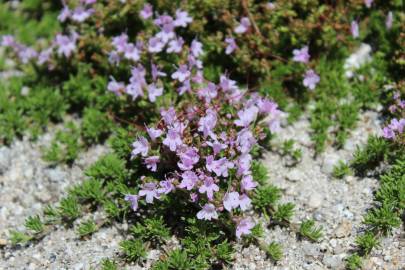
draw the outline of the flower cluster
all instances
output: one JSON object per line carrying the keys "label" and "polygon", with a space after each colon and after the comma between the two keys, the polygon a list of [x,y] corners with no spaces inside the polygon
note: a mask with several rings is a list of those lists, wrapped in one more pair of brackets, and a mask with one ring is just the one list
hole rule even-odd
{"label": "flower cluster", "polygon": [[[317,84],[319,83],[320,79],[319,75],[312,69],[308,69],[305,73],[304,75],[303,84],[304,86],[311,90],[314,90]],[[309,50],[308,46],[304,46],[303,48],[293,50],[293,61],[306,64],[309,62],[310,58]]]}
{"label": "flower cluster", "polygon": [[391,119],[389,124],[383,128],[383,137],[390,140],[395,140],[402,136],[404,132],[405,128],[405,100],[401,99],[401,96],[399,92],[395,92],[393,96],[394,102],[388,109],[389,109],[390,113],[391,113],[398,116]]}

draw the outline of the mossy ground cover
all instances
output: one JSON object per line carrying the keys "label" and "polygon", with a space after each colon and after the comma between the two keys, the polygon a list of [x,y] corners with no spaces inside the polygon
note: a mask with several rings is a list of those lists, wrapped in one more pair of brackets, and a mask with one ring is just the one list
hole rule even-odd
{"label": "mossy ground cover", "polygon": [[[133,42],[147,43],[156,30],[152,21],[144,20],[138,15],[145,5],[137,1],[115,1],[94,3],[92,17],[84,21],[57,21],[62,5],[56,5],[51,1],[30,1],[13,8],[10,3],[0,3],[1,34],[13,34],[18,41],[39,50],[45,50],[47,45],[54,44],[54,34],[61,32],[67,35],[78,32],[80,37],[71,56],[56,54],[43,66],[34,60],[29,63],[17,63],[16,67],[24,72],[23,76],[2,81],[0,87],[0,140],[5,145],[27,134],[33,141],[53,123],[64,123],[65,129],[56,133],[51,145],[43,151],[43,158],[51,164],[63,163],[72,164],[80,152],[93,145],[107,143],[113,152],[103,157],[87,170],[82,183],[70,189],[67,196],[57,204],[44,209],[42,215],[27,218],[27,232],[14,232],[12,240],[15,244],[40,240],[54,224],[61,223],[72,227],[74,220],[100,208],[107,214],[106,220],[85,220],[76,229],[78,235],[84,240],[101,227],[130,219],[132,226],[121,246],[123,257],[103,261],[103,269],[116,269],[124,260],[140,263],[145,259],[148,248],[162,246],[173,234],[180,240],[181,248],[169,251],[154,265],[154,269],[221,269],[231,264],[234,257],[235,226],[232,222],[233,215],[221,217],[217,223],[201,220],[195,216],[199,209],[184,198],[184,194],[165,196],[151,207],[143,201],[139,202],[140,212],[135,212],[125,196],[139,191],[146,171],[142,159],[131,156],[134,139],[146,135],[144,125],[161,124],[160,109],[173,105],[180,110],[197,100],[177,93],[176,84],[170,78],[173,67],[189,61],[185,52],[174,54],[157,53],[152,56],[141,56],[139,61],[146,66],[153,60],[168,75],[159,81],[165,89],[164,94],[153,102],[117,92],[119,97],[107,91],[111,82],[124,81],[131,75],[130,68],[136,64],[126,59],[115,65],[109,61],[113,48],[110,40],[125,32]],[[401,81],[404,53],[402,43],[404,20],[400,0],[389,3],[374,3],[372,8],[368,8],[360,1],[349,1],[347,5],[324,3],[320,1],[293,1],[276,3],[274,8],[266,2],[234,1],[191,1],[185,4],[153,0],[153,6],[158,14],[175,14],[177,8],[185,9],[193,19],[188,28],[180,28],[180,35],[189,45],[197,36],[204,49],[202,74],[207,80],[218,82],[225,73],[252,93],[256,92],[277,102],[280,108],[288,114],[288,123],[296,121],[305,110],[309,112],[314,150],[319,154],[329,145],[339,148],[344,146],[362,111],[387,103],[392,92],[404,90]],[[400,216],[403,211],[403,141],[388,142],[381,138],[371,138],[366,147],[356,152],[352,160],[341,164],[335,170],[334,175],[339,178],[348,173],[364,174],[384,162],[392,166],[381,174],[381,187],[376,196],[376,207],[366,215],[364,222],[370,229],[357,238],[358,249],[348,260],[348,267],[354,269],[362,264],[359,256],[367,256],[371,249],[378,246],[378,238],[389,233],[392,227],[400,225]],[[289,224],[294,211],[294,204],[280,204],[281,191],[272,185],[261,162],[254,161],[251,167],[251,176],[258,186],[250,196],[256,215],[265,217],[266,224],[257,223],[243,240],[245,244],[253,243],[263,248],[271,260],[278,261],[282,255],[281,243],[262,244],[262,226],[282,225],[290,228],[303,238],[316,242],[322,235],[322,229],[312,220],[303,220],[298,227]],[[373,45],[373,59],[354,72],[356,76],[349,78],[345,75],[344,61],[363,40]],[[258,126],[257,131],[267,138],[260,141],[261,147],[252,147],[250,154],[257,161],[269,146],[269,141],[276,133]],[[314,90],[307,89],[302,82],[305,71],[310,68],[319,74],[320,80]],[[311,58],[309,64],[292,61],[292,50],[308,45]],[[302,157],[291,141],[285,141],[281,155],[289,155],[298,162]],[[246,34],[238,35],[233,31],[242,17],[249,18],[250,28]],[[233,54],[224,53],[224,39],[229,36],[235,39],[238,47]],[[350,23],[360,19],[360,37],[350,36]],[[392,26],[386,27],[386,14],[394,12],[395,19]],[[235,115],[237,108],[225,105],[221,112]],[[162,180],[165,176],[161,170],[149,178]],[[398,82],[391,90],[383,91],[383,85]],[[76,122],[64,122],[68,115],[80,120]],[[80,1],[72,1],[68,6],[73,10]],[[237,176],[237,172],[231,172],[227,179]],[[1,61],[1,68],[7,68],[6,62]]]}

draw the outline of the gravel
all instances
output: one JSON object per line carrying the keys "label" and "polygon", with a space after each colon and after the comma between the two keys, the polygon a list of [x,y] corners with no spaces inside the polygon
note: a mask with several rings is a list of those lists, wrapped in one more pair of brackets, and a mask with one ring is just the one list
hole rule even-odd
{"label": "gravel", "polygon": [[[378,186],[377,180],[369,177],[361,178],[349,175],[340,181],[331,177],[333,166],[340,160],[349,160],[356,144],[364,144],[370,134],[378,133],[380,124],[376,112],[366,111],[361,118],[358,127],[351,132],[350,144],[339,150],[328,147],[324,154],[315,156],[309,134],[310,130],[308,120],[304,117],[291,126],[285,127],[274,144],[289,139],[295,139],[305,158],[295,166],[286,166],[286,157],[281,157],[276,151],[267,153],[263,158],[268,168],[271,183],[281,188],[284,194],[282,202],[293,202],[296,206],[292,224],[299,224],[303,219],[314,218],[318,226],[322,226],[324,234],[320,242],[314,243],[298,238],[295,232],[287,228],[265,228],[264,240],[267,244],[274,241],[282,244],[284,251],[284,258],[276,264],[267,258],[264,252],[254,245],[244,247],[240,244],[236,244],[237,255],[231,269],[237,270],[286,269],[343,269],[345,259],[353,248],[354,239],[362,229],[361,221],[363,216],[372,203],[373,192]],[[115,258],[119,256],[119,243],[128,227],[126,223],[103,227],[87,240],[79,239],[74,228],[57,226],[39,242],[23,247],[12,248],[8,241],[11,229],[24,230],[24,221],[28,216],[39,213],[47,204],[56,202],[66,193],[66,189],[83,179],[83,170],[109,150],[104,146],[96,146],[81,154],[77,161],[71,166],[59,166],[51,167],[41,159],[41,147],[51,144],[52,132],[41,137],[38,142],[33,143],[26,139],[16,141],[9,147],[0,147],[0,269],[87,269],[99,266],[102,258]],[[393,235],[383,239],[380,248],[372,252],[365,262],[365,269],[399,269],[405,265],[404,257],[405,251],[403,228],[394,231]],[[151,250],[146,261],[142,266],[134,264],[125,265],[125,269],[150,269],[150,265],[162,254],[163,250]],[[171,246],[179,244],[173,239]],[[103,215],[97,212],[91,215]]]}

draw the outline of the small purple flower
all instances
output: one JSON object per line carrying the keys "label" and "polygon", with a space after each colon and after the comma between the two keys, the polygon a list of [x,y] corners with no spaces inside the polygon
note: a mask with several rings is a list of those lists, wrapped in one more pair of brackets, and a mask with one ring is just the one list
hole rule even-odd
{"label": "small purple flower", "polygon": [[220,82],[219,86],[221,87],[224,92],[235,92],[233,91],[238,90],[238,88],[236,84],[236,81],[230,79],[224,75],[221,75],[220,78]]}
{"label": "small purple flower", "polygon": [[315,72],[313,69],[308,69],[310,70],[307,70],[304,76],[303,83],[303,85],[311,90],[314,90],[316,86],[319,82],[320,81],[320,77]]}
{"label": "small purple flower", "polygon": [[266,8],[270,10],[274,9],[276,6],[273,2],[269,2],[266,4]]}
{"label": "small purple flower", "polygon": [[245,128],[238,132],[236,142],[238,146],[238,150],[242,153],[249,153],[254,144],[256,144],[256,140],[252,133],[248,128]]}
{"label": "small purple flower", "polygon": [[157,66],[156,65],[152,63],[151,66],[151,72],[153,80],[155,81],[160,77],[165,77],[167,74],[159,70]]}
{"label": "small purple flower", "polygon": [[255,226],[255,224],[251,218],[244,218],[237,223],[236,234],[237,238],[240,239],[242,235],[248,235],[251,233],[251,229]]}
{"label": "small purple flower", "polygon": [[38,64],[41,65],[42,65],[49,61],[52,53],[53,52],[53,48],[52,47],[47,49],[46,49],[40,52],[39,56],[38,57]]}
{"label": "small purple flower", "polygon": [[179,183],[179,188],[184,188],[188,190],[192,190],[196,185],[198,182],[198,176],[192,171],[186,171],[181,174],[182,180],[180,184]]}
{"label": "small purple flower", "polygon": [[163,87],[157,87],[156,84],[152,83],[153,84],[148,85],[147,92],[148,90],[148,95],[150,102],[155,102],[157,97],[161,96],[163,93]]}
{"label": "small purple flower", "polygon": [[157,140],[155,139],[161,136],[163,132],[162,130],[153,128],[153,127],[149,128],[146,128],[148,134],[152,141],[153,141]]}
{"label": "small purple flower", "polygon": [[175,129],[171,128],[172,129],[169,129],[166,137],[163,141],[163,144],[167,146],[172,151],[176,151],[176,150],[178,147],[183,145],[180,135]]}
{"label": "small purple flower", "polygon": [[229,161],[228,160],[226,157],[224,157],[218,160],[214,160],[214,157],[211,155],[206,157],[206,167],[208,171],[213,172],[218,176],[228,177],[228,169],[230,169],[234,167],[234,163]]}
{"label": "small purple flower", "polygon": [[242,34],[246,32],[249,28],[251,24],[249,19],[247,17],[243,17],[240,22],[240,23],[234,30],[234,32],[238,34]]}
{"label": "small purple flower", "polygon": [[157,37],[165,44],[171,39],[175,38],[174,25],[172,21],[166,23],[161,27],[161,31],[156,34],[156,38]]}
{"label": "small purple flower", "polygon": [[179,155],[180,159],[181,160],[177,163],[180,169],[185,171],[187,170],[191,170],[195,164],[199,161],[199,156],[196,148],[191,147],[187,147],[185,151],[180,153]]}
{"label": "small purple flower", "polygon": [[209,220],[213,219],[217,219],[218,218],[218,214],[217,213],[214,205],[209,203],[203,206],[202,210],[200,210],[197,214],[197,218],[200,219]]}
{"label": "small purple flower", "polygon": [[128,42],[128,38],[127,34],[124,33],[120,35],[112,38],[112,44],[118,52],[123,53],[126,49]]}
{"label": "small purple flower", "polygon": [[156,183],[150,182],[151,183],[146,183],[142,185],[142,189],[139,192],[139,196],[143,197],[144,196],[147,198],[145,199],[147,203],[153,203],[154,198],[159,199],[160,197],[160,195],[157,189]]}
{"label": "small purple flower", "polygon": [[228,55],[235,51],[237,48],[237,46],[234,38],[230,37],[226,37],[228,38],[225,38],[225,42],[227,45],[225,52]]}
{"label": "small purple flower", "polygon": [[388,30],[392,28],[393,22],[393,15],[392,11],[389,11],[387,15],[385,23],[386,27],[387,30],[388,28]]}
{"label": "small purple flower", "polygon": [[253,177],[250,175],[244,175],[241,181],[241,190],[244,191],[250,191],[256,188],[257,186],[257,182],[253,181]]}
{"label": "small purple flower", "polygon": [[151,4],[147,3],[143,6],[143,9],[139,12],[139,16],[144,19],[145,19],[145,20],[150,18],[153,14],[153,6]]}
{"label": "small purple flower", "polygon": [[182,49],[184,42],[184,41],[180,36],[179,38],[171,40],[168,45],[168,48],[165,50],[169,53],[179,53],[183,50]]}
{"label": "small purple flower", "polygon": [[159,161],[159,156],[149,156],[151,157],[147,157],[144,161],[144,163],[148,169],[149,169],[153,172],[156,172],[157,168],[157,163],[159,163],[160,159]]}
{"label": "small purple flower", "polygon": [[218,192],[219,191],[219,187],[215,184],[213,178],[211,177],[205,177],[203,184],[199,188],[199,192],[202,193],[206,193],[208,199],[212,201],[213,197],[214,192]]}
{"label": "small purple flower", "polygon": [[226,193],[223,199],[223,205],[226,210],[230,212],[233,210],[231,209],[237,209],[235,208],[239,207],[239,193],[237,192],[229,192],[231,193]]}
{"label": "small purple flower", "polygon": [[207,141],[206,144],[212,148],[213,152],[213,154],[214,156],[218,154],[222,150],[227,148],[227,145],[219,142],[217,139],[216,141],[212,142],[211,141]]}
{"label": "small purple flower", "polygon": [[136,195],[127,194],[124,199],[125,201],[129,201],[131,204],[131,208],[134,210],[132,211],[137,211],[138,207],[138,201],[139,197],[140,196]]}
{"label": "small purple flower", "polygon": [[129,60],[135,61],[135,62],[139,61],[140,57],[140,53],[138,49],[134,44],[130,43],[129,43],[125,45],[124,52],[124,57]]}
{"label": "small purple flower", "polygon": [[131,153],[131,158],[133,158],[139,154],[140,154],[144,157],[146,157],[148,153],[149,148],[149,144],[145,137],[139,137],[139,138],[137,141],[133,142],[132,147],[133,149]]}
{"label": "small purple flower", "polygon": [[94,10],[92,9],[87,9],[87,10],[82,7],[78,6],[73,12],[71,16],[72,20],[73,20],[80,23],[85,21],[87,19],[93,14]]}
{"label": "small purple flower", "polygon": [[188,78],[190,77],[191,73],[188,69],[187,65],[180,65],[180,66],[177,71],[172,74],[171,77],[173,79],[175,79],[181,82],[183,82]]}
{"label": "small purple flower", "polygon": [[[237,175],[239,176],[244,175],[248,175],[251,173],[250,169],[252,160],[252,156],[250,154],[246,153],[244,153],[238,158],[237,163],[236,162],[238,168],[237,171]],[[242,184],[244,182],[243,178],[242,180]],[[246,179],[245,181],[247,181]]]}
{"label": "small purple flower", "polygon": [[165,45],[165,43],[158,37],[153,37],[149,39],[148,46],[148,51],[151,53],[158,53],[162,51]]}
{"label": "small purple flower", "polygon": [[215,136],[214,132],[213,134],[213,129],[215,128],[217,121],[217,115],[215,111],[211,109],[208,109],[207,112],[206,116],[200,118],[198,125],[198,131],[203,132],[204,137],[210,136],[213,135]]}
{"label": "small purple flower", "polygon": [[125,88],[125,84],[122,82],[118,82],[113,78],[111,76],[111,81],[109,82],[107,86],[107,90],[114,93],[115,95],[119,96],[123,92]]}
{"label": "small purple flower", "polygon": [[174,22],[174,25],[177,27],[185,27],[194,20],[189,16],[188,12],[178,9],[177,11],[176,9],[176,18]]}
{"label": "small purple flower", "polygon": [[167,194],[175,190],[175,188],[173,184],[173,180],[169,179],[169,180],[160,181],[159,186],[160,184],[160,188],[158,190],[159,194]]}
{"label": "small purple flower", "polygon": [[125,91],[128,95],[132,96],[133,101],[134,100],[139,96],[143,96],[143,91],[141,85],[136,83],[131,83],[126,86]]}
{"label": "small purple flower", "polygon": [[180,96],[181,95],[182,95],[187,92],[191,92],[191,83],[189,79],[187,80],[185,80],[181,86],[177,89]]}
{"label": "small purple flower", "polygon": [[198,194],[196,193],[191,193],[190,196],[190,201],[193,202],[197,202],[198,198]]}
{"label": "small purple flower", "polygon": [[373,0],[364,0],[364,2],[367,8],[370,8],[373,2]]}
{"label": "small purple flower", "polygon": [[393,139],[395,138],[395,134],[393,130],[392,129],[388,127],[384,127],[383,132],[383,137],[387,139]]}
{"label": "small purple flower", "polygon": [[202,43],[195,39],[194,39],[191,44],[190,50],[193,56],[197,58],[201,55],[202,55],[203,52],[202,47],[203,47]]}
{"label": "small purple flower", "polygon": [[74,36],[70,37],[65,35],[58,34],[57,36],[56,34],[55,43],[57,47],[58,47],[57,52],[60,56],[63,55],[67,58],[70,57],[70,56],[76,48],[76,37]]}
{"label": "small purple flower", "polygon": [[69,18],[71,17],[71,10],[66,6],[64,6],[62,10],[58,16],[57,18],[60,22],[64,22]]}
{"label": "small purple flower", "polygon": [[236,126],[244,127],[248,127],[252,122],[256,120],[257,115],[259,111],[259,110],[256,106],[252,106],[244,110],[238,111],[237,116],[238,114],[239,119],[235,120],[234,122]]}
{"label": "small purple flower", "polygon": [[172,107],[171,107],[166,110],[162,109],[160,113],[165,123],[168,125],[172,124],[176,119],[177,118],[175,109]]}
{"label": "small purple flower", "polygon": [[201,88],[198,92],[198,96],[202,98],[204,98],[207,103],[211,102],[212,99],[216,98],[218,93],[217,88],[217,87],[214,83],[210,82],[209,82],[206,87]]}
{"label": "small purple flower", "polygon": [[352,21],[351,24],[351,33],[354,38],[358,38],[359,36],[359,26],[357,21]]}
{"label": "small purple flower", "polygon": [[293,61],[298,62],[304,63],[308,63],[310,59],[310,56],[308,52],[308,46],[306,46],[300,49],[294,49],[293,52]]}
{"label": "small purple flower", "polygon": [[29,62],[31,59],[36,58],[38,54],[34,49],[28,47],[24,47],[20,49],[17,54],[21,62],[25,64]]}
{"label": "small purple flower", "polygon": [[1,46],[8,47],[14,47],[16,46],[16,42],[15,41],[14,36],[10,35],[3,35],[2,37]]}
{"label": "small purple flower", "polygon": [[239,197],[238,202],[239,200],[239,205],[242,211],[245,211],[251,208],[251,199],[245,194],[243,194]]}

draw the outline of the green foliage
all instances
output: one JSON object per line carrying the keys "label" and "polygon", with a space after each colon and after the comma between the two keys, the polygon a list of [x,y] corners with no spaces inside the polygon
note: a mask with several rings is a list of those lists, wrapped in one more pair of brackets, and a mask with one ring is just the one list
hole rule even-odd
{"label": "green foliage", "polygon": [[105,184],[107,182],[113,182],[117,183],[122,182],[126,179],[129,173],[125,166],[125,162],[114,154],[107,154],[101,158],[88,168],[85,172],[86,176],[94,180],[100,181],[100,182]]}
{"label": "green foliage", "polygon": [[68,196],[68,197],[62,199],[59,204],[58,209],[59,214],[62,218],[68,222],[72,222],[80,216],[81,210],[76,198],[72,196]]}
{"label": "green foliage", "polygon": [[195,264],[193,260],[190,260],[186,251],[179,249],[175,249],[168,254],[167,262],[169,267],[169,269],[186,270],[190,270],[195,269]]}
{"label": "green foliage", "polygon": [[107,259],[103,259],[101,265],[101,270],[118,270],[118,266],[116,262],[112,260]]}
{"label": "green foliage", "polygon": [[380,208],[374,208],[367,213],[364,219],[364,223],[370,226],[374,230],[383,232],[385,234],[389,233],[393,228],[400,226],[401,222],[399,215],[395,210],[395,208],[391,205],[384,205]]}
{"label": "green foliage", "polygon": [[323,234],[322,233],[322,227],[316,227],[315,225],[315,221],[313,220],[306,220],[301,223],[299,232],[301,236],[313,241],[319,241]]}
{"label": "green foliage", "polygon": [[123,252],[125,257],[128,261],[135,262],[139,262],[145,259],[147,255],[147,253],[146,249],[142,240],[138,239],[133,239],[135,240],[125,240],[120,243],[120,246]]}
{"label": "green foliage", "polygon": [[356,270],[361,268],[362,266],[362,258],[356,253],[355,253],[346,258],[346,268],[349,270]]}
{"label": "green foliage", "polygon": [[267,247],[266,252],[267,254],[272,260],[277,261],[281,260],[283,256],[283,252],[281,244],[275,242],[271,242]]}
{"label": "green foliage", "polygon": [[15,231],[10,231],[11,235],[10,238],[12,245],[23,244],[27,243],[28,242],[32,239],[32,237],[28,235],[21,232]]}
{"label": "green foliage", "polygon": [[293,203],[287,203],[285,204],[280,204],[278,205],[276,210],[273,215],[273,220],[277,221],[279,223],[286,222],[290,221],[290,220],[294,213],[294,207],[295,207]]}
{"label": "green foliage", "polygon": [[356,245],[367,255],[371,252],[372,249],[379,246],[379,242],[376,236],[371,232],[366,232],[365,234],[358,236],[357,237],[355,240]]}
{"label": "green foliage", "polygon": [[97,231],[98,227],[97,226],[93,220],[86,220],[88,221],[83,221],[79,226],[77,230],[77,234],[81,237],[85,237],[92,234]]}
{"label": "green foliage", "polygon": [[84,140],[87,144],[94,144],[102,142],[110,134],[112,126],[112,123],[105,113],[104,113],[99,110],[92,108],[85,109],[81,125],[82,136]]}
{"label": "green foliage", "polygon": [[300,149],[296,149],[294,146],[295,142],[293,139],[289,139],[284,141],[281,148],[281,154],[284,156],[288,155],[289,156],[293,159],[294,163],[295,163],[299,162],[302,158],[302,150]]}
{"label": "green foliage", "polygon": [[31,216],[26,219],[25,223],[25,227],[30,230],[35,231],[33,232],[37,234],[40,233],[44,230],[44,225],[41,220],[39,216],[37,215],[35,216]]}
{"label": "green foliage", "polygon": [[49,148],[44,150],[43,158],[47,161],[53,163],[65,163],[72,164],[77,157],[81,149],[80,138],[80,131],[76,125],[72,122],[68,122],[66,125],[66,130],[61,130],[57,132]]}
{"label": "green foliage", "polygon": [[368,169],[373,168],[377,166],[379,162],[383,161],[386,156],[386,152],[388,149],[388,144],[386,140],[382,138],[374,136],[369,136],[366,146],[362,150],[358,147],[354,155],[350,165],[354,168],[356,172],[360,174],[364,174]]}
{"label": "green foliage", "polygon": [[265,185],[268,179],[268,173],[267,169],[262,162],[256,160],[252,162],[252,167],[251,167],[253,179],[262,185]]}
{"label": "green foliage", "polygon": [[349,165],[348,165],[343,161],[341,160],[334,166],[332,174],[334,178],[342,179],[343,177],[351,174],[351,170]]}
{"label": "green foliage", "polygon": [[142,223],[139,222],[132,226],[130,230],[133,236],[137,239],[141,239],[145,241],[150,241],[156,244],[159,243],[161,244],[170,237],[170,232],[164,222],[162,217],[158,218],[148,218],[144,219]]}
{"label": "green foliage", "polygon": [[230,243],[226,240],[220,243],[215,246],[215,253],[219,261],[220,261],[225,264],[229,264],[233,261],[234,257],[234,249],[231,243]]}
{"label": "green foliage", "polygon": [[268,185],[264,186],[258,187],[254,195],[252,200],[253,206],[257,209],[264,210],[262,211],[267,212],[267,209],[270,208],[274,207],[275,203],[280,199],[281,195],[280,189],[274,186],[270,185]]}
{"label": "green foliage", "polygon": [[105,198],[104,189],[103,191],[102,182],[99,180],[93,179],[89,179],[80,184],[77,185],[71,189],[70,194],[78,199],[85,201],[89,201],[101,203]]}

